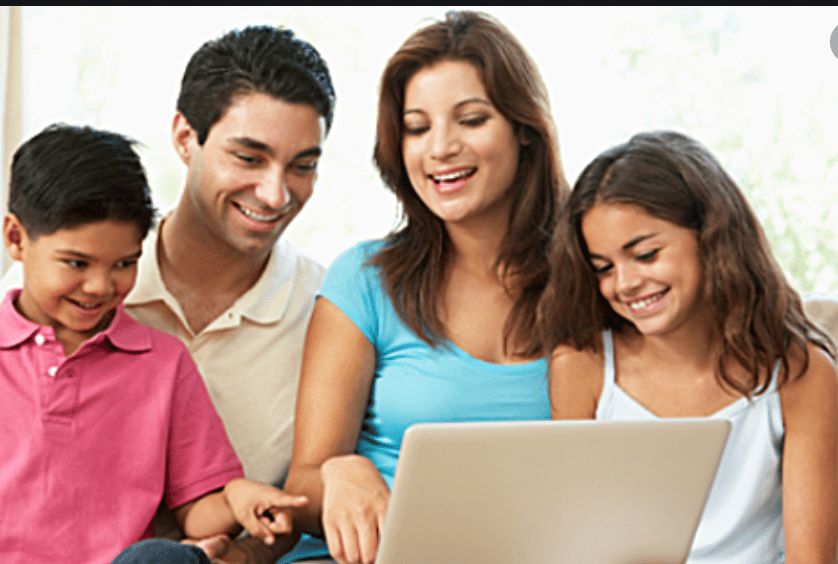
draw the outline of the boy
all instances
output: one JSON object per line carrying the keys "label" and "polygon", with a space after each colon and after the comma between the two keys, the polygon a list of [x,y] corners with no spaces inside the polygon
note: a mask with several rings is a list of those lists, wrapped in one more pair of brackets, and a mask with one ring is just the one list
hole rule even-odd
{"label": "boy", "polygon": [[[105,564],[131,543],[152,535],[154,513],[164,495],[185,534],[192,537],[239,532],[238,518],[250,532],[268,541],[290,527],[286,508],[306,502],[274,488],[246,480],[193,361],[180,340],[132,321],[120,304],[133,286],[144,237],[153,223],[155,214],[142,165],[128,138],[92,129],[60,125],[50,126],[20,147],[13,157],[8,212],[3,221],[3,241],[11,257],[23,263],[23,288],[10,291],[0,305],[0,505],[0,562]],[[234,516],[227,501],[228,495],[249,501],[248,512]]]}

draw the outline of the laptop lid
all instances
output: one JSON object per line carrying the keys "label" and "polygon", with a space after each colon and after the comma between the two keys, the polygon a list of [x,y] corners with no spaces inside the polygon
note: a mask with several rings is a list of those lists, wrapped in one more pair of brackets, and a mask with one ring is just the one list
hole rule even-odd
{"label": "laptop lid", "polygon": [[553,421],[419,424],[409,428],[405,435],[376,561],[380,564],[647,564],[682,562],[686,559],[729,432],[730,422],[710,419],[667,419],[639,422]]}

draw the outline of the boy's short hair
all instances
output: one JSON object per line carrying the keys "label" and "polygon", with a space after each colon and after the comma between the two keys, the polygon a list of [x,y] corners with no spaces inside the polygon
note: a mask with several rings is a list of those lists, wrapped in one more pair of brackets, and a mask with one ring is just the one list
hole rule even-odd
{"label": "boy's short hair", "polygon": [[251,26],[241,30],[234,30],[217,39],[206,42],[193,55],[185,68],[176,109],[185,116],[190,126],[196,131],[198,143],[203,146],[211,128],[224,114],[239,94],[261,92],[290,103],[308,103],[325,119],[327,133],[333,120],[335,93],[327,65],[316,49],[306,41],[296,38],[291,30],[267,26]]}
{"label": "boy's short hair", "polygon": [[146,176],[138,155],[134,150],[135,141],[119,134],[91,128],[61,124],[53,124],[31,138],[18,148],[13,157],[11,171],[8,206],[9,212],[14,213],[32,239],[64,229],[104,220],[135,222],[143,238],[153,225],[156,214]]}

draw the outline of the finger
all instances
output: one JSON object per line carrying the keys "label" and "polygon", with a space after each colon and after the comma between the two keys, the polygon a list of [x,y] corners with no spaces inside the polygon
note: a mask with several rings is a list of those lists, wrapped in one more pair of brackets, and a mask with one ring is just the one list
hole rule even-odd
{"label": "finger", "polygon": [[359,557],[360,562],[364,564],[373,564],[377,552],[379,535],[377,526],[378,520],[373,521],[363,523],[361,528],[358,533]]}
{"label": "finger", "polygon": [[270,519],[266,524],[264,519],[268,517],[263,518],[263,523],[265,523],[269,530],[276,534],[283,534],[291,532],[292,528],[292,520],[290,514],[286,511],[281,511],[270,514]]}
{"label": "finger", "polygon": [[273,535],[266,525],[261,520],[264,513],[258,515],[255,513],[247,513],[241,517],[240,523],[251,536],[258,538],[267,544],[272,544],[274,540]]}
{"label": "finger", "polygon": [[271,506],[279,509],[286,508],[293,508],[302,507],[308,504],[308,499],[306,496],[296,495],[290,495],[280,490],[276,490],[273,495],[269,496],[269,501]]}
{"label": "finger", "polygon": [[339,527],[333,526],[328,526],[324,525],[324,532],[331,557],[340,564],[351,564],[349,560],[346,559],[347,552],[344,543],[344,537]]}

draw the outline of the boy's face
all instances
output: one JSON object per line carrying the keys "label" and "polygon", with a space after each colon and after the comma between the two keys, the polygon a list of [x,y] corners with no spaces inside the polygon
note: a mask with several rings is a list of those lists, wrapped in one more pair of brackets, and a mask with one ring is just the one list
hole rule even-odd
{"label": "boy's face", "polygon": [[281,234],[311,196],[325,132],[325,120],[312,105],[304,103],[290,103],[263,93],[253,92],[238,96],[224,114],[211,128],[203,145],[198,145],[196,133],[181,114],[177,114],[173,127],[173,140],[177,152],[188,168],[186,185],[181,205],[185,204],[196,226],[209,237],[208,244],[221,244],[243,254],[261,254],[269,252]]}
{"label": "boy's face", "polygon": [[83,342],[107,327],[112,319],[112,313],[134,285],[142,240],[137,224],[130,222],[107,220],[85,224],[73,228],[61,229],[49,235],[42,235],[32,240],[14,214],[7,214],[4,223],[4,242],[11,257],[23,263],[24,279],[22,291],[15,305],[18,311],[29,320],[40,325],[53,327],[57,338],[73,352]]}

